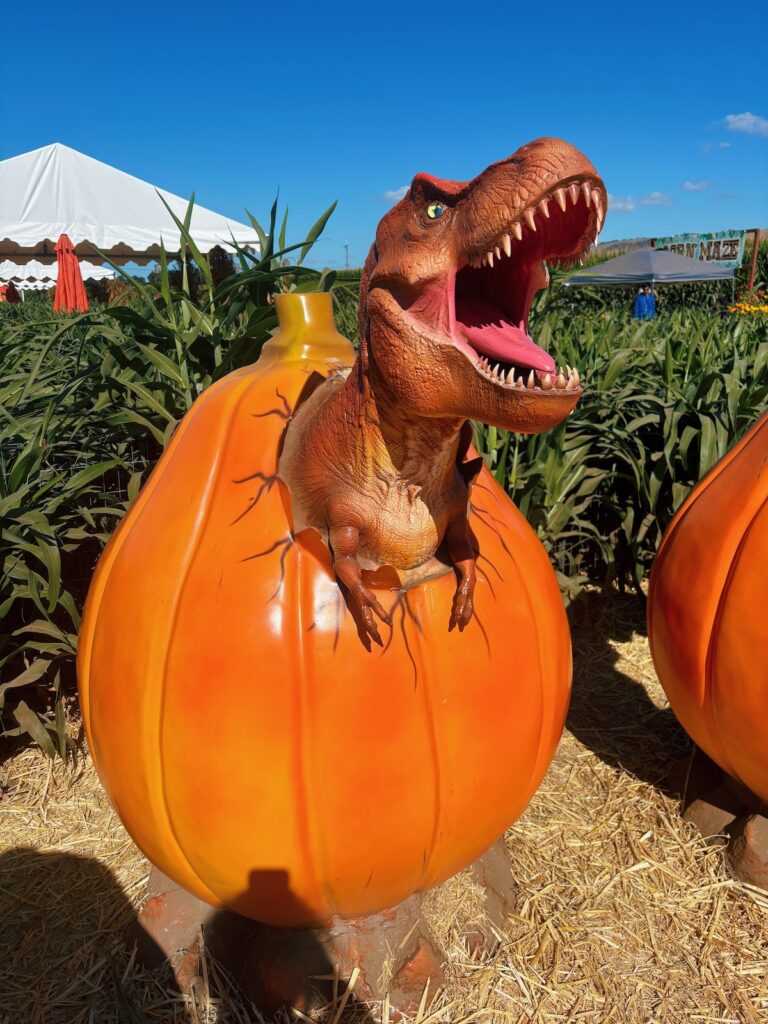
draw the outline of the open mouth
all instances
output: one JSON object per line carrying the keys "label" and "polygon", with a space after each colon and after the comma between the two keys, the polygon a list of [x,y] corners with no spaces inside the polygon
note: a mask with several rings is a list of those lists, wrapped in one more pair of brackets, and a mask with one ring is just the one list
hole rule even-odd
{"label": "open mouth", "polygon": [[607,202],[601,183],[589,176],[561,181],[524,209],[481,251],[468,252],[455,278],[455,321],[454,340],[472,360],[478,372],[493,383],[504,387],[549,392],[580,389],[579,373],[569,367],[558,370],[552,357],[532,340],[528,332],[528,318],[533,294],[549,284],[547,264],[568,267],[580,261],[596,241],[604,219]]}

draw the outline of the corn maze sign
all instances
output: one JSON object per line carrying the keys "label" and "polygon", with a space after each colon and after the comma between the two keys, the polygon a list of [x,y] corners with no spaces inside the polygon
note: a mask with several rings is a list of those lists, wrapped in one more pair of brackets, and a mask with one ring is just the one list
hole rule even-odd
{"label": "corn maze sign", "polygon": [[741,266],[744,250],[745,230],[697,234],[681,234],[655,239],[655,248],[668,250],[687,257],[732,267]]}

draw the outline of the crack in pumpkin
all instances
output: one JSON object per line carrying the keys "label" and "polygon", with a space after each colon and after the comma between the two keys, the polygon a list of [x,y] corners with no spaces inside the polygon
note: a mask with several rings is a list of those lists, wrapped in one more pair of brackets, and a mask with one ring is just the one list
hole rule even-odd
{"label": "crack in pumpkin", "polygon": [[[415,658],[411,649],[406,630],[406,618],[412,620],[421,634],[424,635],[420,620],[408,603],[408,590],[400,590],[390,611],[390,618],[396,610],[400,609],[400,627],[407,654],[414,670],[414,689],[418,683],[418,670]],[[388,650],[392,642],[395,631],[393,626],[388,639],[381,652],[382,656]]]}
{"label": "crack in pumpkin", "polygon": [[256,507],[264,492],[269,493],[278,479],[277,473],[269,475],[259,471],[240,479],[233,480],[233,483],[240,484],[256,479],[261,480],[261,485],[256,495],[249,502],[248,506],[232,521],[230,525],[235,525]]}
{"label": "crack in pumpkin", "polygon": [[281,591],[285,578],[285,560],[290,549],[294,543],[294,537],[290,534],[286,537],[275,541],[270,547],[265,550],[249,556],[244,557],[241,561],[245,562],[260,558],[270,554],[279,548],[283,548],[280,557],[280,578],[277,587],[274,592],[266,602],[268,606]]}
{"label": "crack in pumpkin", "polygon": [[512,553],[507,545],[503,536],[499,529],[485,518],[485,515],[489,516],[492,521],[498,522],[492,514],[485,509],[480,510],[476,505],[470,502],[470,510],[490,531],[496,534],[504,550],[509,557],[513,558]]}
{"label": "crack in pumpkin", "polygon": [[274,392],[282,404],[282,408],[275,408],[259,413],[251,413],[252,418],[262,418],[274,415],[285,421],[291,418],[293,411],[286,398],[277,387]]}

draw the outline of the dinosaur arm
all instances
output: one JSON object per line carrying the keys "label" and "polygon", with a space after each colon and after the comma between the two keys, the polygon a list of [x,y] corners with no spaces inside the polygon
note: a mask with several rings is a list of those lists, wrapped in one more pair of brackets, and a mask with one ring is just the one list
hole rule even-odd
{"label": "dinosaur arm", "polygon": [[329,532],[329,539],[337,579],[347,590],[353,609],[359,612],[363,632],[381,646],[384,646],[376,624],[374,613],[384,622],[391,626],[391,619],[370,589],[366,587],[363,581],[361,568],[357,559],[360,542],[359,530],[355,526],[331,525]]}
{"label": "dinosaur arm", "polygon": [[449,631],[458,625],[460,632],[468,625],[473,613],[473,596],[476,579],[475,554],[471,539],[466,509],[461,514],[453,519],[446,530],[446,538],[449,555],[459,575],[459,579],[453,602],[449,625]]}

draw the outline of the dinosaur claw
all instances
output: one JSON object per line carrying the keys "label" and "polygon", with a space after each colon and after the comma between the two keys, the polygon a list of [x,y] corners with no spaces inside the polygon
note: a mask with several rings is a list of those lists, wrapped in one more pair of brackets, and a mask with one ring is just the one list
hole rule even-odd
{"label": "dinosaur claw", "polygon": [[474,611],[472,597],[468,594],[457,591],[454,598],[449,624],[449,632],[458,626],[460,633],[464,630],[471,620]]}

